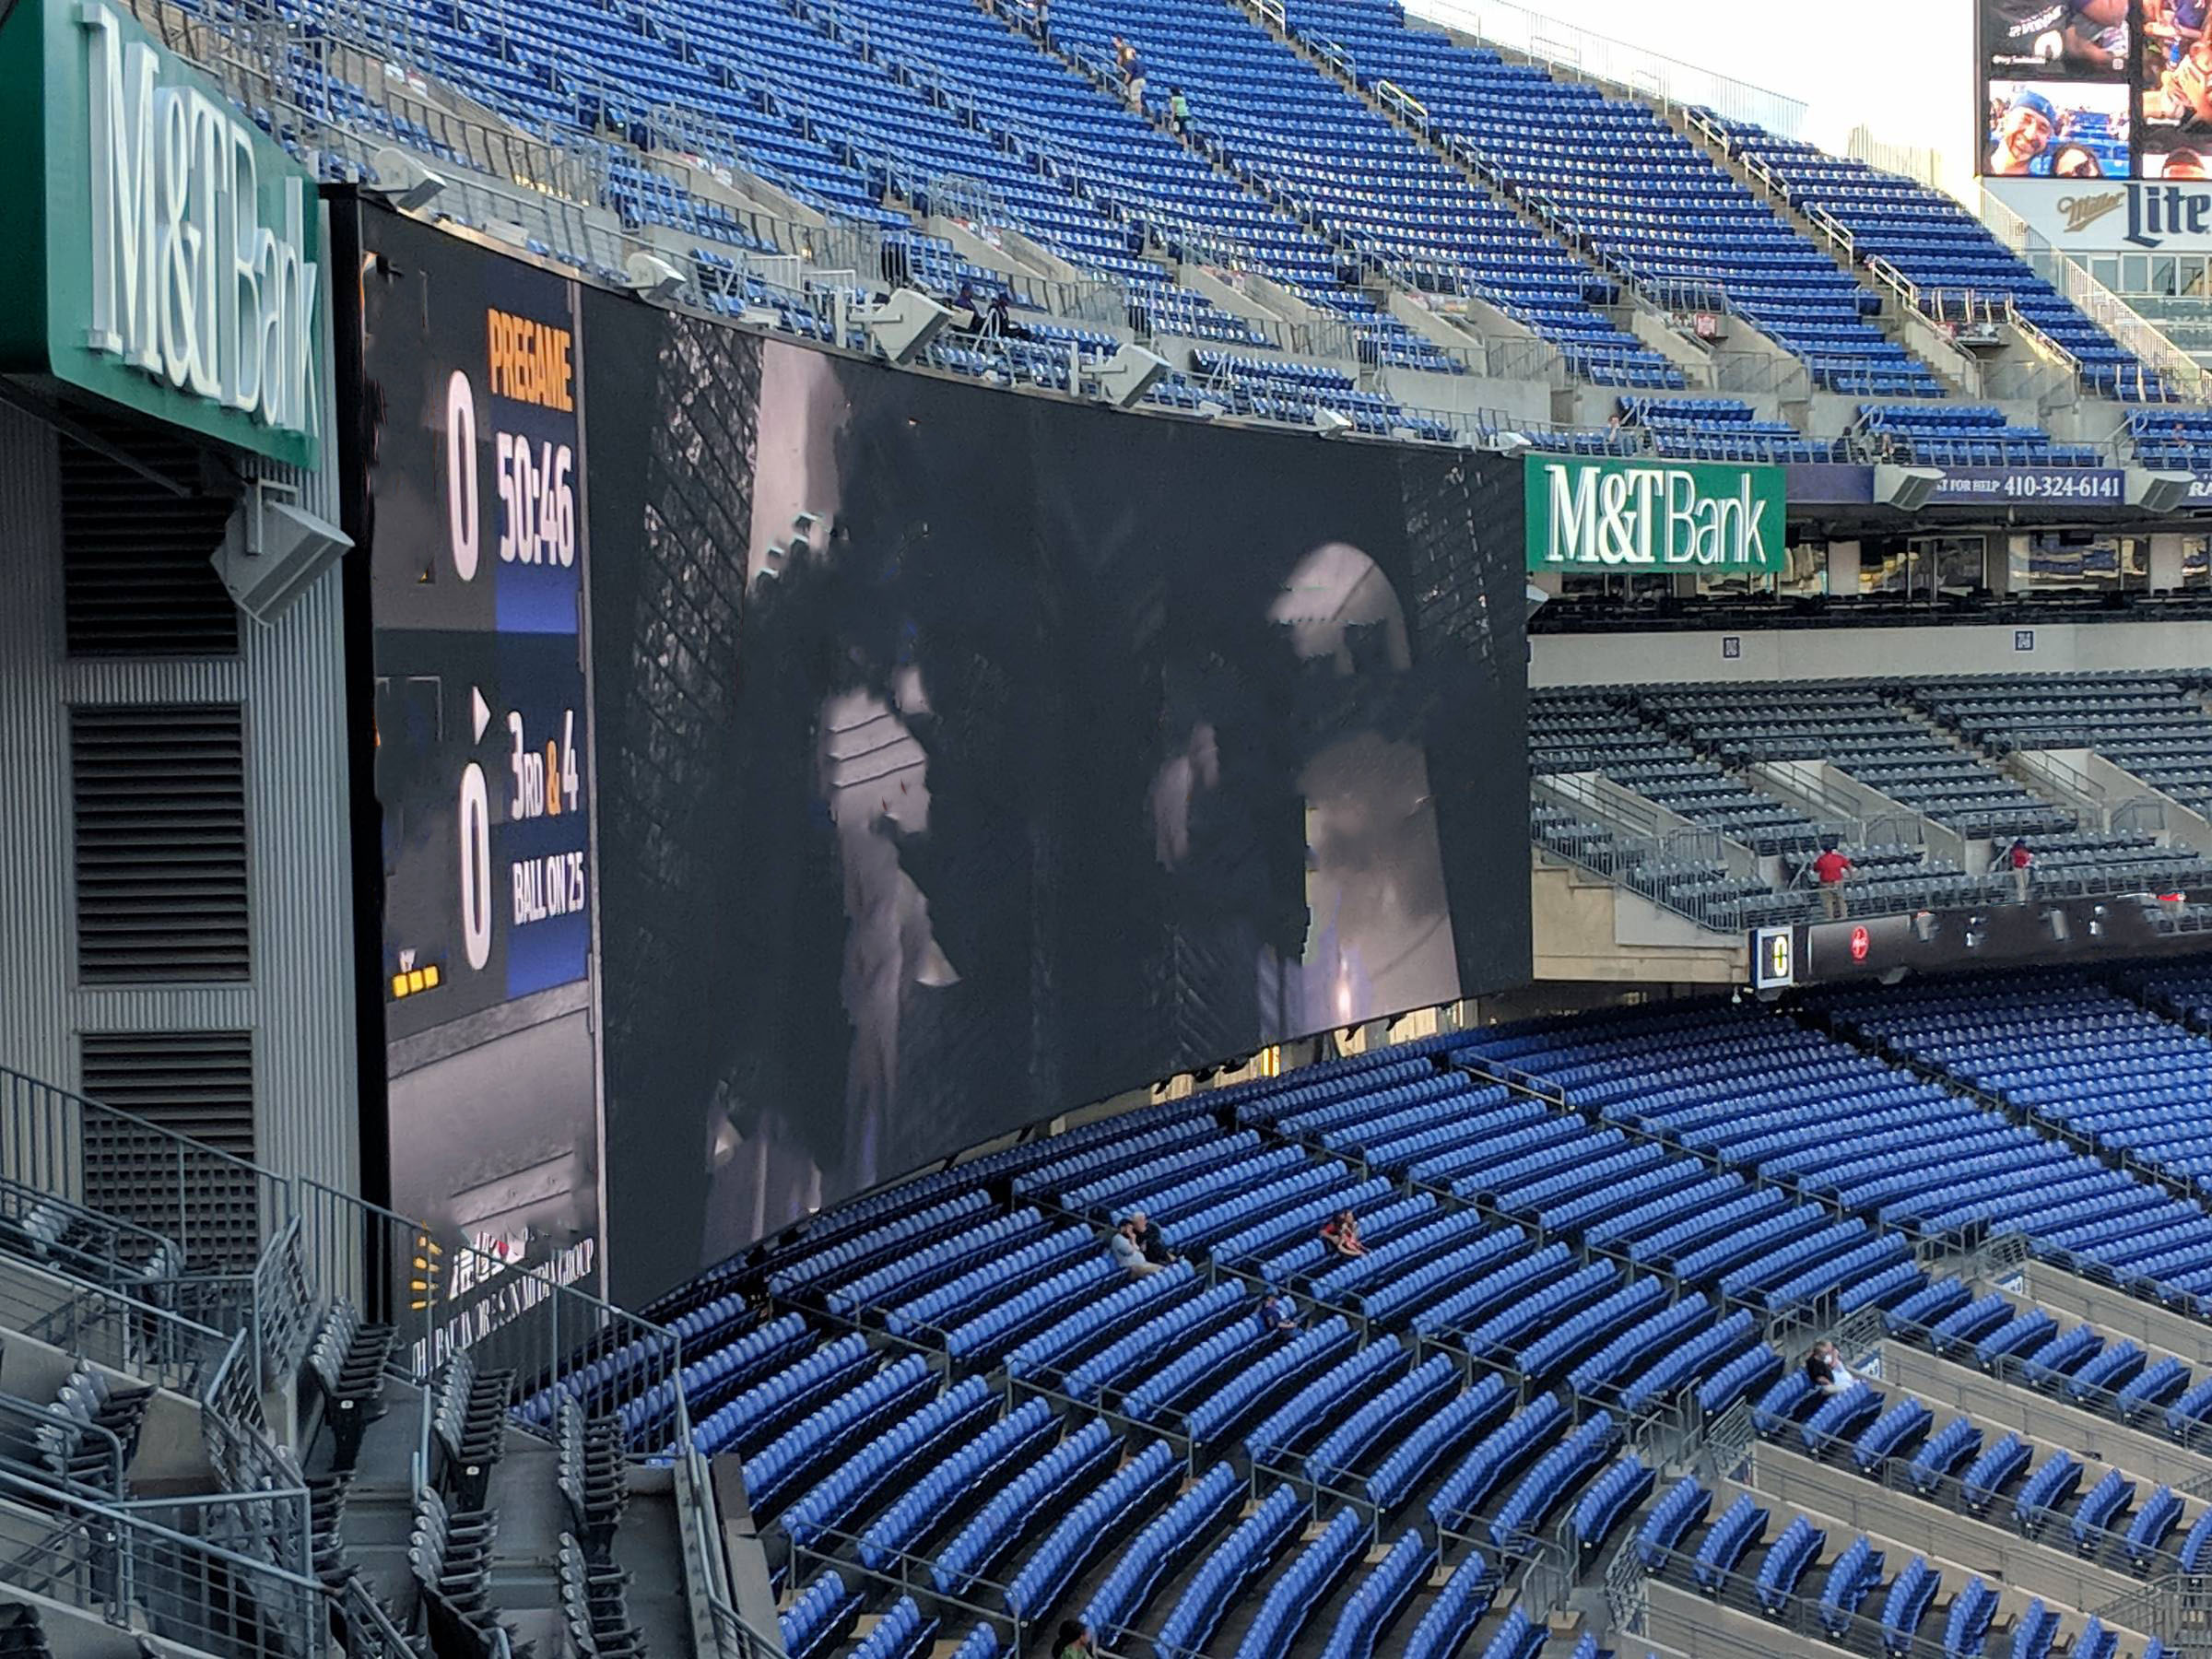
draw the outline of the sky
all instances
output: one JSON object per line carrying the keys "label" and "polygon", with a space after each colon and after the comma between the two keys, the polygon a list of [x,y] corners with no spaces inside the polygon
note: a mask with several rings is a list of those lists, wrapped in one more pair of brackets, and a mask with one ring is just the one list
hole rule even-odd
{"label": "sky", "polygon": [[[1528,12],[1556,19],[1561,43],[1579,29],[1797,99],[1809,106],[1803,137],[1841,152],[1853,125],[1865,124],[1883,142],[1940,150],[1947,165],[1946,182],[1956,194],[1971,188],[1975,112],[1970,0],[1857,0],[1849,7],[1792,8],[1763,0],[1407,0],[1407,9],[1512,45],[1531,28]],[[1585,54],[1584,67],[1600,68]]]}

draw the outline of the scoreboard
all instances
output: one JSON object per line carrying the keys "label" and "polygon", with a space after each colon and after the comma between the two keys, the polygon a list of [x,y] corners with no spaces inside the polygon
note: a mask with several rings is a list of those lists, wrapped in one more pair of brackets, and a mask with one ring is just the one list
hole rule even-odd
{"label": "scoreboard", "polygon": [[[569,280],[387,215],[365,214],[360,302],[371,602],[376,697],[376,790],[382,822],[382,945],[392,1207],[429,1226],[445,1245],[467,1244],[508,1266],[546,1267],[565,1282],[600,1280],[600,1110],[594,1018],[594,771],[587,662],[582,378],[577,293]],[[481,1272],[417,1290],[465,1321],[498,1301]]]}
{"label": "scoreboard", "polygon": [[434,341],[430,371],[399,408],[389,379],[378,472],[418,449],[436,485],[425,500],[379,500],[374,577],[377,624],[379,794],[385,810],[387,1033],[401,1036],[585,977],[590,956],[588,735],[582,632],[582,522],[578,500],[577,360],[571,284],[501,260],[478,266],[499,291],[470,309],[474,331]]}

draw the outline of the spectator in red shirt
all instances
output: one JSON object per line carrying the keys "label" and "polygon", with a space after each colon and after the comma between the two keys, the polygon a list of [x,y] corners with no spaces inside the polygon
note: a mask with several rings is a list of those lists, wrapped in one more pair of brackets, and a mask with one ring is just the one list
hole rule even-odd
{"label": "spectator in red shirt", "polygon": [[1340,1254],[1348,1257],[1365,1255],[1366,1248],[1359,1238],[1357,1220],[1352,1211],[1347,1208],[1340,1211],[1321,1229],[1322,1239]]}
{"label": "spectator in red shirt", "polygon": [[2013,877],[2018,902],[2024,905],[2028,902],[2033,855],[2023,837],[2016,837],[2006,856]]}
{"label": "spectator in red shirt", "polygon": [[1830,920],[1842,919],[1848,911],[1842,885],[1848,872],[1854,867],[1852,860],[1839,850],[1831,839],[1823,842],[1823,849],[1813,862],[1812,867],[1820,889],[1824,916]]}

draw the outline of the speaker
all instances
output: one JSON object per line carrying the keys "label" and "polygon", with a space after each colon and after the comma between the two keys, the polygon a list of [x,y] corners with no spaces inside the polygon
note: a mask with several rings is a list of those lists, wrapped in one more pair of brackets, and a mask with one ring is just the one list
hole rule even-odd
{"label": "speaker", "polygon": [[952,312],[916,289],[900,288],[871,311],[864,321],[870,337],[893,364],[907,365],[922,355],[951,320]]}
{"label": "speaker", "polygon": [[1894,507],[1902,512],[1915,512],[1926,505],[1946,475],[1938,468],[1879,464],[1874,467],[1874,498],[1877,503]]}
{"label": "speaker", "polygon": [[426,168],[418,159],[398,147],[387,146],[377,148],[369,160],[374,182],[364,185],[365,192],[403,211],[414,211],[425,206],[446,188],[446,179]]}
{"label": "speaker", "polygon": [[1096,372],[1095,382],[1100,397],[1122,408],[1134,407],[1170,371],[1171,366],[1165,359],[1135,345],[1125,343]]}
{"label": "speaker", "polygon": [[2193,477],[2187,473],[2132,467],[2125,469],[2124,481],[2124,498],[2128,505],[2148,512],[2162,513],[2179,510],[2184,503]]}
{"label": "speaker", "polygon": [[298,505],[293,487],[268,480],[254,480],[241,498],[211,561],[238,607],[257,621],[270,623],[302,594],[352,545],[349,537],[337,526]]}
{"label": "speaker", "polygon": [[673,265],[654,254],[641,251],[632,253],[623,261],[626,284],[635,292],[650,300],[668,301],[678,295],[686,283],[683,273]]}

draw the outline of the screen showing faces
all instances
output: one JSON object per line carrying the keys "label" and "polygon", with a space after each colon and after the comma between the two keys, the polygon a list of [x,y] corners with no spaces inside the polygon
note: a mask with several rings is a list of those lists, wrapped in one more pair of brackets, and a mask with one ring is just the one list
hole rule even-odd
{"label": "screen showing faces", "polygon": [[1979,0],[1977,170],[1984,176],[2065,179],[2202,179],[2212,152],[2212,41],[2206,39],[2212,0]]}

